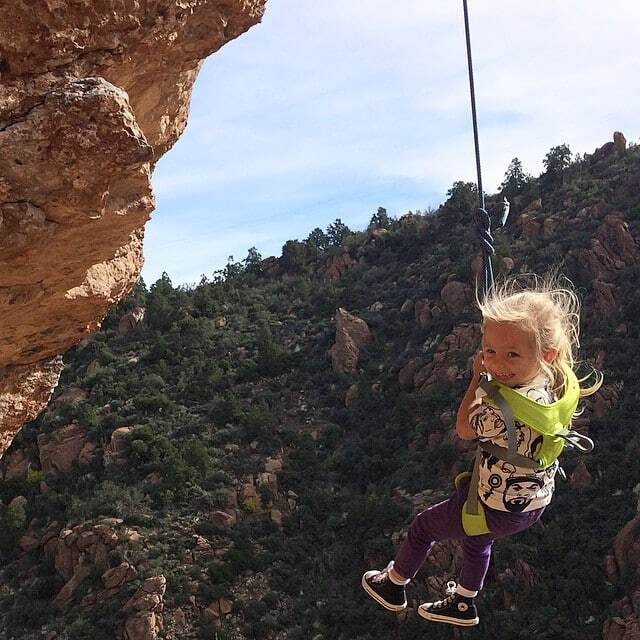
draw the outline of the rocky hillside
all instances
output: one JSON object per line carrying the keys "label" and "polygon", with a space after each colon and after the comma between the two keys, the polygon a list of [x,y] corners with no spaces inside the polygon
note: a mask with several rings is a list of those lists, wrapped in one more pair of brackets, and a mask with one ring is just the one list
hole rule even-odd
{"label": "rocky hillside", "polygon": [[141,272],[144,226],[155,206],[149,178],[157,161],[176,141],[186,125],[192,87],[204,58],[260,21],[266,0],[157,0],[153,2],[126,0],[78,0],[73,2],[0,0],[0,314],[3,320],[0,335],[0,454],[4,452],[19,427],[42,411],[57,383],[62,366],[61,354],[98,329],[106,311],[130,291]]}
{"label": "rocky hillside", "polygon": [[[361,572],[389,561],[414,513],[450,493],[453,474],[469,465],[470,451],[454,434],[455,412],[470,376],[470,360],[480,336],[473,293],[481,261],[470,217],[476,198],[472,185],[458,182],[438,211],[409,213],[395,221],[379,208],[366,231],[352,232],[339,221],[283,246],[282,256],[263,260],[255,250],[193,288],[174,287],[166,275],[148,287],[142,283],[107,316],[101,331],[66,353],[60,386],[44,412],[22,429],[1,461],[0,506],[0,639],[191,638],[297,640],[451,637],[452,629],[427,623],[415,616],[416,605],[456,575],[460,559],[456,544],[439,544],[409,590],[410,609],[399,618],[378,608],[360,591]],[[480,599],[481,625],[464,633],[470,638],[630,640],[639,636],[640,590],[640,443],[634,410],[640,393],[640,292],[640,149],[618,136],[584,158],[570,158],[561,145],[548,152],[545,173],[536,179],[510,168],[501,193],[489,199],[490,205],[508,194],[514,208],[506,227],[496,232],[498,274],[545,271],[556,265],[575,282],[584,300],[581,358],[605,372],[605,387],[587,402],[576,427],[596,440],[596,452],[583,458],[569,452],[562,462],[568,476],[538,526],[497,544],[486,589]]]}

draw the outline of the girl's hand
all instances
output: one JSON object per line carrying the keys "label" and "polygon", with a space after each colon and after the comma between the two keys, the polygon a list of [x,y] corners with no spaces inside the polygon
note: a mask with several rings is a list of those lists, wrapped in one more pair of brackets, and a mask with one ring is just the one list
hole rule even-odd
{"label": "girl's hand", "polygon": [[480,374],[486,372],[486,369],[484,365],[483,359],[483,355],[482,351],[478,351],[475,355],[473,361],[473,365],[472,369],[473,373],[473,378],[475,379],[479,378]]}

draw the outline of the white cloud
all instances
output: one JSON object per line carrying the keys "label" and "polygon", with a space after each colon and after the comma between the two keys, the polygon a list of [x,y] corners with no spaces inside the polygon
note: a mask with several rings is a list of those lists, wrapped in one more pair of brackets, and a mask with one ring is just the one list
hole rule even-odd
{"label": "white cloud", "polygon": [[[264,232],[256,219],[331,199],[336,208],[342,196],[351,202],[347,180],[356,179],[369,186],[403,180],[423,189],[426,207],[456,179],[476,180],[461,3],[448,0],[409,0],[391,5],[387,0],[269,0],[264,22],[221,50],[206,62],[194,91],[190,123],[182,139],[159,164],[153,181],[158,195],[157,229],[190,206],[202,210],[208,202],[216,202],[215,217],[222,209],[243,220],[249,239]],[[565,0],[511,1],[485,0],[469,2],[485,190],[496,189],[511,158],[518,155],[529,172],[540,172],[542,159],[551,146],[567,141],[575,152],[591,151],[619,129],[636,139],[640,94],[636,72],[640,62],[636,33],[640,18],[640,4],[622,0]],[[148,234],[147,253],[152,256],[160,239]],[[245,208],[233,207],[240,200]]]}

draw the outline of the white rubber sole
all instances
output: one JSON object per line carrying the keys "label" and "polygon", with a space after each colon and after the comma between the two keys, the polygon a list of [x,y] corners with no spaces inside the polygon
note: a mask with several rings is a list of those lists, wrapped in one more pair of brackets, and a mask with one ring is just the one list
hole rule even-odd
{"label": "white rubber sole", "polygon": [[461,620],[457,618],[453,618],[435,613],[424,607],[424,605],[420,605],[418,608],[418,614],[423,618],[430,621],[441,622],[448,624],[467,627],[476,625],[480,622],[478,617],[468,620]]}
{"label": "white rubber sole", "polygon": [[395,612],[403,611],[407,606],[407,601],[402,605],[393,605],[387,602],[372,589],[367,582],[366,579],[371,577],[379,573],[379,571],[373,570],[363,574],[361,582],[363,588],[368,594],[388,611]]}

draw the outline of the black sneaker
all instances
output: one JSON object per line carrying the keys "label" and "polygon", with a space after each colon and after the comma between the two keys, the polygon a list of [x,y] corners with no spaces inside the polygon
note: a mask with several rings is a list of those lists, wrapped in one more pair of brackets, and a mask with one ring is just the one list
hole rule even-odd
{"label": "black sneaker", "polygon": [[362,577],[362,585],[365,591],[380,604],[388,610],[396,612],[404,610],[407,605],[406,594],[404,585],[395,585],[389,578],[389,572],[393,565],[392,560],[387,567],[382,571],[374,570],[367,571]]}
{"label": "black sneaker", "polygon": [[440,601],[424,603],[418,607],[418,612],[420,616],[428,620],[460,626],[473,626],[478,624],[479,620],[473,598],[463,596],[455,592],[456,583],[451,581],[447,585],[446,593],[448,594],[446,598]]}

